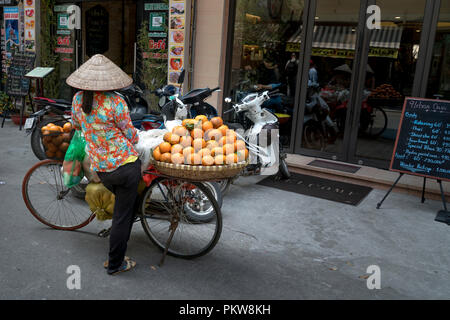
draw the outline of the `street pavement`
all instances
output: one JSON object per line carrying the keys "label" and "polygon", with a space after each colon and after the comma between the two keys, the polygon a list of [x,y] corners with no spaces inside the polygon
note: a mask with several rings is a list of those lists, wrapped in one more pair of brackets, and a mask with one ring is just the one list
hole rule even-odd
{"label": "street pavement", "polygon": [[[223,202],[223,233],[217,245],[208,255],[192,260],[183,260],[168,256],[163,267],[157,266],[162,253],[149,241],[139,223],[134,225],[127,254],[138,262],[134,270],[115,276],[107,275],[101,264],[107,259],[108,239],[96,236],[105,225],[96,221],[77,231],[57,231],[43,225],[30,214],[21,197],[21,183],[26,172],[37,160],[30,149],[30,137],[9,121],[0,130],[0,180],[6,183],[0,185],[0,299],[254,299],[448,299],[450,295],[450,226],[433,221],[437,212],[442,206],[441,202],[428,200],[423,205],[419,198],[394,192],[387,199],[380,210],[376,210],[376,205],[386,192],[382,190],[374,190],[356,207],[261,186],[255,184],[259,178],[241,178],[229,190]],[[72,265],[79,266],[81,289],[68,289],[67,282],[70,275],[66,269]],[[375,275],[379,275],[380,288],[369,289]]]}

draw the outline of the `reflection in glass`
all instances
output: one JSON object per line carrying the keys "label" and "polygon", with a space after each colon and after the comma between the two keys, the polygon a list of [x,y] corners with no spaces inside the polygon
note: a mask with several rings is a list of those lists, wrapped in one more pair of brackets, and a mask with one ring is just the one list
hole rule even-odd
{"label": "reflection in glass", "polygon": [[[426,0],[399,0],[394,2],[389,0],[378,0],[376,4],[380,6],[382,14],[381,29],[372,31],[368,56],[368,64],[366,68],[366,79],[361,108],[355,157],[379,160],[390,160],[396,137],[405,96],[411,96],[418,54],[425,4]],[[403,8],[408,8],[407,13]]]}
{"label": "reflection in glass", "polygon": [[[280,94],[265,102],[263,107],[268,109],[278,117],[280,126],[280,140],[283,145],[289,146],[291,139],[292,116],[294,111],[294,98],[296,91],[296,82],[298,70],[299,42],[292,45],[288,40],[301,36],[301,30],[304,1],[298,0],[289,0],[283,1],[281,6],[272,1],[246,0],[236,0],[236,7],[235,26],[233,44],[231,84],[232,99],[236,102],[240,101],[248,94],[259,91],[278,89]],[[239,119],[239,115],[233,115],[231,121],[238,122],[246,121],[244,119]]]}
{"label": "reflection in glass", "polygon": [[360,4],[359,0],[339,1],[318,0],[317,5],[313,35],[311,57],[309,68],[307,90],[307,98],[304,113],[302,140],[302,147],[304,148],[335,153],[343,153],[343,141],[347,103],[350,96],[350,85],[356,41],[356,30],[358,22]]}
{"label": "reflection in glass", "polygon": [[434,99],[441,99],[450,100],[450,2],[446,1],[441,1],[441,7],[440,7],[438,23],[434,43],[433,53],[428,82],[426,97]]}

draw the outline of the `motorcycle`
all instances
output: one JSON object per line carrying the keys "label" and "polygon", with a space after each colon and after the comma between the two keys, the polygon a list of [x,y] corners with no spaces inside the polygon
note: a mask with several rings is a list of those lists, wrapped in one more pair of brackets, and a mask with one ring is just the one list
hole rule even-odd
{"label": "motorcycle", "polygon": [[[291,176],[286,163],[286,154],[282,149],[281,145],[278,140],[272,141],[272,130],[279,130],[279,120],[274,114],[267,109],[262,107],[263,103],[273,98],[279,96],[277,89],[273,91],[265,91],[261,93],[251,93],[244,97],[240,103],[232,104],[232,108],[224,112],[224,114],[234,112],[237,116],[238,122],[227,123],[228,127],[239,132],[243,132],[243,138],[246,141],[251,153],[257,159],[246,167],[241,175],[246,176],[261,174],[267,168],[278,162],[278,170],[283,178],[287,179]],[[236,177],[223,182],[221,187],[224,193]],[[266,140],[266,146],[260,146],[259,143]],[[231,98],[225,98],[227,104],[231,103]],[[274,158],[278,155],[278,160]],[[266,136],[263,130],[266,130]]]}

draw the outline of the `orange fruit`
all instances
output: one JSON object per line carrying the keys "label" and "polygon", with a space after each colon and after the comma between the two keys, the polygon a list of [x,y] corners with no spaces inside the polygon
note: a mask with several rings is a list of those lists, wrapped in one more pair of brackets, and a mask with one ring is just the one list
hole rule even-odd
{"label": "orange fruit", "polygon": [[163,139],[164,141],[169,142],[170,142],[172,133],[170,132],[168,132],[164,134]]}
{"label": "orange fruit", "polygon": [[71,132],[72,128],[72,124],[69,122],[68,122],[64,124],[63,127],[63,131],[68,133]]}
{"label": "orange fruit", "polygon": [[236,163],[238,162],[238,158],[237,154],[233,153],[226,155],[226,164],[231,164]]}
{"label": "orange fruit", "polygon": [[228,155],[233,153],[235,152],[234,145],[235,144],[225,144],[223,147],[223,154],[228,156]]}
{"label": "orange fruit", "polygon": [[42,135],[45,136],[50,134],[50,131],[46,130],[44,130],[43,132],[42,130]]}
{"label": "orange fruit", "polygon": [[166,153],[170,153],[171,151],[171,144],[168,142],[163,142],[159,145],[160,151],[162,154]]}
{"label": "orange fruit", "polygon": [[226,161],[226,157],[221,154],[214,156],[215,165],[223,165]]}
{"label": "orange fruit", "polygon": [[184,136],[188,135],[189,133],[189,131],[183,126],[177,126],[172,129],[172,133],[177,135],[181,137]]}
{"label": "orange fruit", "polygon": [[170,141],[169,142],[173,145],[178,144],[180,141],[180,136],[176,134],[174,134],[172,133],[170,137]]}
{"label": "orange fruit", "polygon": [[216,147],[211,150],[211,155],[213,156],[222,155],[223,153],[223,148],[221,147]]}
{"label": "orange fruit", "polygon": [[46,125],[48,126],[46,127],[51,127],[56,125],[52,123],[50,123]]}
{"label": "orange fruit", "polygon": [[202,126],[202,130],[205,132],[211,129],[213,129],[213,126],[211,122],[210,121],[207,121],[203,122]]}
{"label": "orange fruit", "polygon": [[192,143],[192,145],[196,151],[200,150],[206,147],[206,141],[204,139],[200,138],[198,139],[194,139]]}
{"label": "orange fruit", "polygon": [[56,153],[58,150],[58,148],[52,143],[48,143],[47,147],[48,151],[53,152],[51,153]]}
{"label": "orange fruit", "polygon": [[244,149],[242,150],[238,150],[236,154],[237,154],[238,159],[238,163],[239,162],[245,161],[248,157],[248,149]]}
{"label": "orange fruit", "polygon": [[64,153],[59,150],[55,153],[55,157],[59,159],[63,159],[64,157]]}
{"label": "orange fruit", "polygon": [[227,132],[226,139],[227,143],[232,143],[236,142],[237,138],[237,137],[236,133],[232,130],[228,130]]}
{"label": "orange fruit", "polygon": [[198,121],[201,120],[202,122],[202,124],[208,121],[208,118],[204,115],[197,115],[194,119]]}
{"label": "orange fruit", "polygon": [[48,131],[53,132],[62,132],[59,130],[62,130],[62,128],[58,126],[54,126],[56,125],[49,127],[48,126]]}
{"label": "orange fruit", "polygon": [[47,126],[43,126],[41,129],[42,134],[44,131],[50,131],[48,129],[50,128]]}
{"label": "orange fruit", "polygon": [[209,156],[211,155],[211,151],[207,148],[204,148],[202,149],[198,152],[202,157]]}
{"label": "orange fruit", "polygon": [[180,144],[174,144],[176,145],[172,145],[171,149],[171,153],[173,154],[177,153],[182,154],[183,150],[183,146]]}
{"label": "orange fruit", "polygon": [[171,155],[171,162],[175,164],[183,164],[184,160],[184,158],[182,154],[180,153],[175,153]]}
{"label": "orange fruit", "polygon": [[219,143],[220,146],[222,146],[226,144],[227,142],[226,136],[222,136],[224,137],[220,138]]}
{"label": "orange fruit", "polygon": [[226,125],[222,125],[217,129],[221,131],[222,135],[222,136],[226,136],[227,130],[229,130],[228,126]]}
{"label": "orange fruit", "polygon": [[223,121],[221,117],[215,117],[210,120],[214,127],[214,128],[218,128],[223,125]]}
{"label": "orange fruit", "polygon": [[191,136],[193,139],[202,138],[204,134],[202,129],[198,128],[194,128],[191,132]]}
{"label": "orange fruit", "polygon": [[47,152],[46,150],[46,156],[49,158],[54,158],[55,157],[55,153],[48,150]]}
{"label": "orange fruit", "polygon": [[160,158],[160,161],[163,162],[171,163],[171,155],[172,157],[171,153],[167,152],[168,153],[163,153]]}
{"label": "orange fruit", "polygon": [[207,148],[211,150],[217,147],[219,147],[219,143],[217,141],[213,140],[210,140],[206,142],[206,148]]}
{"label": "orange fruit", "polygon": [[180,143],[183,147],[184,148],[188,147],[192,145],[192,142],[193,140],[191,136],[181,136],[180,141]]}
{"label": "orange fruit", "polygon": [[59,148],[61,151],[65,153],[67,150],[69,146],[69,143],[65,142],[61,143],[61,144]]}
{"label": "orange fruit", "polygon": [[222,137],[223,136],[221,131],[217,129],[213,129],[205,133],[205,138],[206,136],[207,140],[215,140],[217,141],[221,139]]}
{"label": "orange fruit", "polygon": [[234,144],[235,144],[235,150],[242,150],[246,148],[246,144],[245,141],[241,140],[237,140]]}
{"label": "orange fruit", "polygon": [[153,156],[154,160],[159,161],[160,161],[161,155],[160,149],[161,148],[157,147],[153,150]]}
{"label": "orange fruit", "polygon": [[214,165],[215,161],[215,160],[212,156],[208,155],[202,157],[202,165],[205,166],[209,166]]}
{"label": "orange fruit", "polygon": [[195,151],[193,147],[189,146],[189,147],[184,148],[182,154],[183,152],[183,156],[186,158],[192,154],[196,152]]}
{"label": "orange fruit", "polygon": [[202,163],[202,159],[201,155],[197,153],[192,153],[194,154],[189,154],[191,155],[186,158],[187,163],[191,165],[198,165]]}

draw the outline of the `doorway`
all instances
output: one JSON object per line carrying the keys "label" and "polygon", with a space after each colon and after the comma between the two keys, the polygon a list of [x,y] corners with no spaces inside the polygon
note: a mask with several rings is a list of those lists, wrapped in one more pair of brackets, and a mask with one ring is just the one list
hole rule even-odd
{"label": "doorway", "polygon": [[127,73],[132,76],[134,69],[134,50],[136,38],[136,1],[128,0],[114,0],[112,1],[82,2],[81,8],[82,10],[82,63],[90,58],[93,54],[103,54],[119,66]]}
{"label": "doorway", "polygon": [[[311,0],[309,10],[305,15],[305,35],[304,42],[301,46],[301,58],[303,70],[299,83],[300,89],[297,97],[298,113],[292,134],[295,138],[291,146],[292,152],[310,156],[387,168],[394,146],[404,98],[408,96],[416,96],[420,94],[414,84],[421,74],[417,71],[423,62],[419,58],[420,50],[425,51],[427,38],[423,35],[425,14],[433,10],[432,1],[422,0],[401,0],[397,1],[381,0],[348,0],[343,2],[338,0]],[[367,7],[375,3],[381,10],[381,29],[370,29],[365,26],[368,18]]]}

